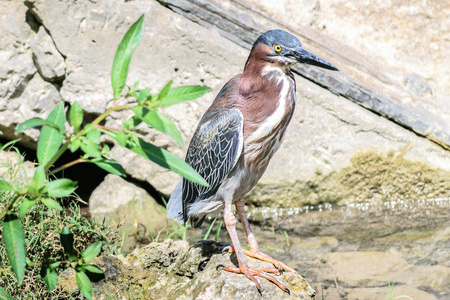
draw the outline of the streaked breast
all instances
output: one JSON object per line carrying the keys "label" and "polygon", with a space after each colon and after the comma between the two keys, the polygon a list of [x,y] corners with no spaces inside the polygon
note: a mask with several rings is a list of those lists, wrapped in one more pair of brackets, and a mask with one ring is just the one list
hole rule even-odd
{"label": "streaked breast", "polygon": [[278,150],[287,127],[291,119],[295,106],[295,82],[293,78],[278,68],[266,67],[262,73],[271,83],[281,87],[276,107],[267,118],[248,136],[244,142],[244,161],[247,168],[257,171],[267,166],[274,153]]}

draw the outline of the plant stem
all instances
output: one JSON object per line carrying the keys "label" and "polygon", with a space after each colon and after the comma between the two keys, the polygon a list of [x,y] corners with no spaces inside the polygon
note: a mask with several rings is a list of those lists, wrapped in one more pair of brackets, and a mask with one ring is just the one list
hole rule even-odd
{"label": "plant stem", "polygon": [[91,123],[92,127],[94,127],[100,123],[102,121],[110,114],[115,111],[123,110],[133,108],[138,106],[137,102],[132,104],[120,106],[114,106],[114,105],[107,110],[102,114],[99,116]]}
{"label": "plant stem", "polygon": [[25,195],[16,194],[16,197],[9,203],[7,205],[4,209],[0,214],[0,220],[2,220],[6,214],[6,213],[10,211],[15,204],[16,203],[21,200],[24,196]]}
{"label": "plant stem", "polygon": [[98,129],[100,129],[114,131],[118,132],[122,131],[122,129],[112,128],[113,127],[108,127],[101,125],[97,125],[93,128]]}
{"label": "plant stem", "polygon": [[[91,123],[92,127],[96,126],[110,114],[115,111],[124,110],[139,106],[137,105],[139,104],[136,103],[127,105],[120,106],[116,106],[114,105],[102,114],[99,116]],[[68,142],[67,141],[44,167],[45,171],[48,171],[49,169],[60,157],[68,148],[70,143]],[[51,172],[50,175],[62,170],[66,168],[72,166],[70,165],[66,166],[67,164]],[[78,135],[82,135],[85,133],[83,129]],[[77,161],[74,164],[78,163],[83,161]]]}
{"label": "plant stem", "polygon": [[[67,261],[68,260],[65,260],[61,261],[50,261],[36,262],[25,265],[28,267],[33,267],[40,266],[45,263],[50,264],[48,263],[53,263],[58,262],[62,264],[72,264],[75,262]],[[12,272],[12,268],[11,267],[7,267],[7,268],[0,269],[0,274],[7,272]]]}
{"label": "plant stem", "polygon": [[50,166],[52,166],[60,157],[67,149],[69,145],[69,144],[67,141],[52,158],[44,167],[44,170],[47,171],[49,170]]}
{"label": "plant stem", "polygon": [[86,161],[86,160],[82,158],[79,158],[75,160],[65,164],[53,170],[48,174],[49,176],[61,171],[79,163],[87,162]]}

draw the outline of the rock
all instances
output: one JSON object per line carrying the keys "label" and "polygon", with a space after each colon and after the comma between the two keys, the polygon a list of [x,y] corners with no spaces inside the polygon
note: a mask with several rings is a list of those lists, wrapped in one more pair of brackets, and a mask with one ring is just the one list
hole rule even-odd
{"label": "rock", "polygon": [[167,218],[165,209],[160,205],[144,190],[126,181],[117,175],[108,174],[105,179],[93,192],[89,200],[91,216],[101,223],[105,217],[107,224],[118,224],[123,222],[122,229],[128,233],[127,238],[127,245],[132,242],[128,239],[137,239],[151,235],[156,236],[159,231],[167,226],[169,222]]}
{"label": "rock", "polygon": [[37,68],[40,74],[44,80],[52,82],[62,80],[65,75],[65,71],[66,67],[62,55],[58,52],[52,39],[43,26],[40,26],[38,32],[32,41],[30,46],[33,53],[33,58]]}
{"label": "rock", "polygon": [[430,287],[433,291],[438,292],[448,292],[450,285],[450,268],[440,265],[436,265],[432,266],[415,266],[410,269],[407,273],[402,274],[398,277],[397,281],[406,283],[407,285],[419,287],[423,286]]}
{"label": "rock", "polygon": [[359,288],[348,290],[346,290],[346,299],[351,300],[368,300],[391,299],[403,299],[401,298],[409,299],[432,300],[438,300],[435,296],[419,289],[409,286],[402,285],[398,285],[394,284],[392,291],[389,287],[379,288]]}
{"label": "rock", "polygon": [[[37,117],[46,118],[55,107],[62,99],[56,87],[52,84],[43,80],[37,72],[26,86],[20,99],[17,104],[19,104],[16,110],[11,113],[15,118],[8,117],[11,122],[9,126],[13,128],[17,128],[17,125],[33,117]],[[39,136],[39,131],[34,128],[28,130],[23,134],[21,134],[21,143],[25,144],[32,147]]]}
{"label": "rock", "polygon": [[4,134],[3,138],[13,139],[17,137],[14,134],[15,129],[14,125],[19,121],[13,115],[24,101],[21,97],[27,85],[34,75],[37,72],[30,54],[29,44],[34,35],[34,33],[26,22],[26,9],[20,1],[2,1],[0,4],[0,34],[0,67],[0,129]]}
{"label": "rock", "polygon": [[432,90],[430,86],[427,82],[426,79],[419,75],[414,73],[408,73],[410,74],[405,74],[403,78],[403,84],[411,91],[416,95],[419,96],[423,96],[427,94],[432,94]]}
{"label": "rock", "polygon": [[[291,180],[277,185],[273,183],[277,178],[268,177],[273,181],[266,179],[272,172],[265,176],[257,189],[253,190],[248,197],[248,202],[256,206],[270,207],[274,209],[295,207],[300,204],[315,205],[323,203],[336,203],[342,205],[350,203],[363,203],[380,204],[386,201],[399,201],[432,198],[447,197],[450,186],[450,172],[431,167],[423,162],[406,159],[402,151],[392,152],[385,155],[372,151],[355,153],[350,160],[350,165],[329,173],[317,171],[314,180],[294,180],[294,173]],[[282,177],[281,170],[276,170],[278,179]],[[290,160],[289,155],[280,159]],[[276,156],[273,160],[280,160]],[[281,189],[283,193],[276,193]]]}
{"label": "rock", "polygon": [[[91,262],[104,271],[105,279],[93,283],[95,296],[100,298],[105,295],[115,295],[115,297],[132,296],[138,296],[147,299],[261,299],[261,297],[254,284],[243,275],[226,272],[216,268],[221,264],[230,265],[230,254],[221,255],[223,249],[228,243],[218,243],[211,241],[201,241],[190,247],[187,242],[167,240],[161,243],[152,243],[147,246],[137,249],[125,259],[120,259],[110,256],[97,258]],[[305,280],[290,273],[274,276],[291,290],[290,299],[313,299],[315,292]],[[262,278],[258,278],[262,286],[262,299],[283,299],[289,296],[275,285]],[[73,283],[74,271],[65,270],[59,277],[59,285],[67,291],[71,291],[76,287]],[[249,265],[274,267],[253,259],[249,259]]]}
{"label": "rock", "polygon": [[[120,256],[101,256],[93,258],[89,263],[97,267],[103,271],[103,274],[99,274],[88,272],[86,273],[95,287],[97,286],[103,289],[103,293],[109,294],[110,291],[114,290],[114,286],[112,283],[117,280],[120,276],[127,272],[130,265],[129,262],[124,259]],[[77,282],[75,277],[76,271],[72,268],[68,268],[59,274],[57,287],[62,290],[70,294],[78,288]],[[99,295],[102,294],[94,290],[94,295]]]}
{"label": "rock", "polygon": [[[164,110],[177,124],[186,143],[183,149],[170,138],[143,126],[140,133],[144,139],[164,148],[182,158],[199,119],[223,84],[234,75],[242,71],[248,51],[153,1],[142,4],[138,1],[119,2],[97,1],[94,9],[86,2],[73,6],[70,1],[25,1],[28,8],[28,25],[25,21],[26,7],[2,3],[6,10],[14,10],[15,22],[22,19],[20,27],[12,23],[2,27],[5,34],[2,56],[8,71],[0,78],[7,78],[0,85],[6,101],[0,101],[0,128],[8,139],[15,137],[14,130],[17,123],[34,116],[45,116],[54,103],[63,100],[72,103],[77,100],[88,114],[101,114],[110,103],[111,93],[109,74],[116,47],[131,24],[145,11],[146,15],[142,43],[137,49],[130,66],[129,83],[140,80],[141,87],[148,86],[157,91],[170,79],[174,79],[174,86],[185,84],[205,84],[213,88],[213,92],[194,102],[187,102]],[[397,153],[409,161],[422,163],[436,180],[429,182],[408,182],[402,186],[404,190],[415,189],[417,183],[428,187],[413,195],[420,197],[449,196],[447,185],[442,183],[448,176],[435,168],[450,171],[450,153],[435,144],[355,104],[334,95],[297,75],[298,101],[297,109],[281,149],[274,157],[265,175],[248,200],[256,206],[277,206],[288,207],[314,204],[380,200],[393,194],[378,195],[383,189],[366,181],[360,181],[368,192],[358,198],[354,196],[361,191],[354,186],[336,183],[336,174],[349,167],[357,176],[360,153],[378,153],[380,157],[389,157],[388,153]],[[317,30],[317,24],[331,24],[338,21],[329,20],[326,15],[329,11],[339,14],[350,9],[366,13],[370,6],[361,6],[338,8],[331,5],[319,5],[316,1],[308,5],[296,19],[300,18],[302,24],[312,24],[306,33],[327,43],[329,49],[343,50],[342,56],[361,66],[367,61],[360,43],[355,44],[361,53],[354,57],[342,44],[328,36],[333,29],[328,28]],[[169,195],[180,177],[120,147],[114,147],[111,155],[123,165],[127,173],[139,180],[148,181],[160,192]],[[388,86],[385,91],[392,91],[401,98],[415,98],[403,89],[396,77],[416,73],[408,67],[394,73],[398,75],[381,76],[391,68],[379,70],[371,64],[357,76],[386,82],[369,86],[374,88]],[[246,1],[272,17],[282,19],[280,6],[275,9],[266,1],[255,3]],[[26,92],[30,84],[30,93],[40,96],[39,109],[34,108],[35,98],[20,109],[27,114],[16,117],[17,110],[28,97],[16,97]],[[426,78],[435,95],[442,95],[442,88],[436,88],[436,80],[441,71],[437,71],[436,76],[418,72],[421,79]],[[106,121],[106,126],[116,127],[128,115],[116,113]],[[22,142],[31,147],[35,146],[37,130],[28,130]],[[43,77],[35,75],[36,69],[30,57],[34,55],[34,61]],[[52,85],[44,80],[62,80],[60,84]],[[436,112],[427,106],[430,121]],[[271,24],[265,17],[266,23],[258,21],[262,28]],[[443,103],[442,116],[446,116],[447,104]],[[353,74],[351,70],[343,68],[342,74]],[[342,58],[342,64],[350,68],[348,61]],[[283,1],[287,8],[292,5],[291,1]],[[303,37],[306,46],[314,44]],[[388,186],[388,190],[396,190],[398,186]],[[16,52],[15,43],[19,45],[20,51]],[[35,23],[29,20],[35,15]],[[64,63],[67,70],[63,76]],[[334,56],[338,62],[342,57]],[[358,34],[353,32],[352,39]]]}
{"label": "rock", "polygon": [[366,287],[377,287],[385,285],[390,278],[394,278],[408,267],[408,263],[400,257],[392,254],[380,252],[335,252],[324,254],[322,258],[324,264],[321,270],[321,282],[336,282],[341,286],[345,288],[355,288],[363,286]]}
{"label": "rock", "polygon": [[[292,30],[299,32],[315,42],[305,42],[305,45],[313,50],[320,47],[328,49],[327,55],[337,55],[344,58],[337,65],[339,69],[371,87],[375,87],[384,94],[392,95],[397,100],[409,95],[442,119],[449,125],[450,115],[450,106],[447,101],[449,92],[449,74],[446,66],[450,65],[450,47],[449,36],[450,22],[446,16],[449,7],[439,2],[410,2],[396,5],[386,2],[381,5],[374,2],[349,3],[341,0],[334,0],[318,3],[311,1],[300,9],[288,9],[299,3],[294,0],[284,0],[275,6],[271,0],[243,0],[245,5],[266,15]],[[404,74],[415,73],[427,79],[433,92],[420,95],[400,88]],[[435,39],[436,35],[442,38]]]}
{"label": "rock", "polygon": [[34,174],[34,164],[30,162],[25,161],[24,158],[14,151],[0,151],[0,179],[8,181],[17,184],[21,185],[25,184],[29,184],[32,182]]}
{"label": "rock", "polygon": [[[28,45],[34,34],[26,22],[26,8],[18,1],[0,2],[0,18],[3,20],[0,25],[0,32],[2,37],[0,40],[0,62],[2,66],[0,73],[0,95],[1,99],[7,99],[11,97],[15,98],[19,96],[29,80],[36,71],[31,56],[31,52]],[[2,106],[5,104],[2,100]],[[2,111],[5,109],[2,107]]]}
{"label": "rock", "polygon": [[[112,3],[108,1],[97,2],[94,9],[87,3],[72,6],[56,1],[27,1],[29,8],[42,22],[50,33],[58,49],[65,56],[68,72],[61,89],[61,94],[65,100],[71,103],[77,101],[87,113],[102,113],[112,97],[112,90],[110,84],[110,71],[116,49],[126,31],[142,13],[146,13],[142,41],[135,53],[131,62],[128,80],[129,85],[140,80],[140,87],[149,87],[153,90],[160,90],[170,79],[174,81],[173,86],[203,84],[211,87],[215,90],[198,101],[183,103],[164,110],[175,122],[181,130],[182,136],[187,144],[195,129],[201,115],[226,81],[241,71],[246,59],[247,51],[214,33],[172,12],[153,1],[147,1],[144,6],[139,2]],[[111,155],[125,167],[127,173],[140,180],[147,180],[160,191],[169,195],[179,178],[175,173],[164,171],[159,167],[135,154],[122,149],[115,149]],[[186,147],[182,150],[173,140],[151,129],[144,128],[141,132],[147,140],[165,148],[181,157],[184,156]],[[108,119],[105,125],[115,127],[126,117],[122,114],[114,114],[114,118]]]}

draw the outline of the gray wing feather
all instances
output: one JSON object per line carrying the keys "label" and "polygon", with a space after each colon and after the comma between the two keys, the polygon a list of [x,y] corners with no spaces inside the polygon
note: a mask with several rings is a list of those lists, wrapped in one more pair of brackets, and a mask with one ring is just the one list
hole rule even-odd
{"label": "gray wing feather", "polygon": [[202,186],[185,179],[183,179],[182,197],[184,222],[187,218],[187,205],[203,199],[209,198],[215,194],[223,181],[235,165],[242,151],[243,139],[243,114],[237,109],[231,109],[217,115],[211,120],[202,125],[195,133],[190,143],[186,157],[186,162],[198,172],[208,183],[209,187]]}

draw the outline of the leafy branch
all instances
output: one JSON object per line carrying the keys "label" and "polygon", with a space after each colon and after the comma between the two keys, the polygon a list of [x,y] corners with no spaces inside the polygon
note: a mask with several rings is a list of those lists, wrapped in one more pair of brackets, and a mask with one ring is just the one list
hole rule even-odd
{"label": "leafy branch", "polygon": [[[54,179],[55,174],[80,163],[92,163],[109,172],[121,176],[126,176],[125,171],[119,163],[110,158],[108,145],[101,143],[102,134],[113,139],[120,145],[148,159],[162,167],[173,171],[194,182],[207,186],[206,181],[192,168],[183,161],[166,150],[145,141],[137,135],[136,126],[142,123],[172,137],[178,144],[183,145],[181,135],[173,121],[158,110],[184,101],[196,99],[211,90],[204,86],[184,86],[172,88],[172,80],[157,94],[152,94],[150,88],[138,89],[138,82],[124,94],[129,65],[134,51],[141,41],[143,28],[144,14],[129,29],[118,46],[111,72],[111,82],[114,96],[112,105],[90,123],[85,122],[82,108],[77,102],[73,103],[68,111],[68,121],[63,101],[59,103],[51,112],[46,119],[32,118],[18,125],[17,134],[30,128],[41,127],[37,148],[37,166],[31,183],[21,184],[13,184],[0,178],[0,192],[12,195],[8,203],[0,212],[0,220],[3,226],[3,241],[11,267],[0,269],[0,273],[13,271],[17,279],[17,285],[21,285],[27,268],[41,266],[40,274],[50,291],[54,289],[58,280],[57,269],[72,267],[76,272],[76,280],[81,293],[88,299],[92,299],[92,284],[85,272],[102,273],[100,269],[88,263],[100,253],[102,245],[100,241],[93,243],[81,253],[81,258],[76,257],[73,245],[73,237],[68,228],[64,227],[59,236],[66,258],[57,261],[27,262],[25,234],[22,223],[29,209],[39,202],[51,209],[64,210],[57,199],[70,196],[77,189],[77,182],[66,178]],[[113,129],[100,125],[111,113],[124,110],[133,112],[133,116],[121,123],[123,128]],[[79,150],[83,153],[80,157],[68,163],[57,166],[57,162],[66,151],[75,152]],[[11,297],[0,287],[0,299]],[[67,131],[66,126],[67,120],[71,128]]]}

